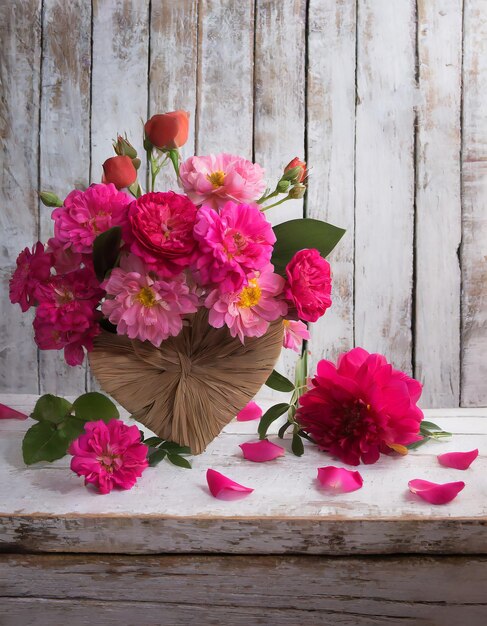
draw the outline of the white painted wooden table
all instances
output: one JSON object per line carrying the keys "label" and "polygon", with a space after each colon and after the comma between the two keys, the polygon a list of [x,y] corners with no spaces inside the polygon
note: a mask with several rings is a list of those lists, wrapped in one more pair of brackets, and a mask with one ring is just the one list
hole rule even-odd
{"label": "white painted wooden table", "polygon": [[[191,471],[163,463],[146,471],[134,490],[101,496],[83,487],[82,480],[68,470],[69,458],[31,468],[22,465],[21,438],[31,422],[1,421],[0,431],[0,624],[7,626],[69,624],[73,626],[91,624],[184,625],[196,620],[201,624],[274,624],[294,626],[304,620],[310,625],[452,624],[487,624],[487,409],[427,410],[427,417],[455,434],[453,441],[427,444],[404,458],[385,458],[375,465],[359,467],[365,482],[362,489],[350,494],[330,495],[319,489],[315,479],[318,466],[339,463],[309,446],[300,460],[290,453],[272,463],[258,464],[243,460],[238,444],[255,438],[256,422],[232,423],[202,456],[194,458]],[[448,505],[432,507],[407,491],[407,481],[415,477],[438,482],[465,480],[466,488]],[[256,490],[246,499],[230,502],[215,500],[208,492],[205,475],[209,466]],[[436,460],[437,453],[470,449],[478,447],[481,455],[466,472],[441,467]],[[2,395],[0,401],[30,413],[36,396]]]}

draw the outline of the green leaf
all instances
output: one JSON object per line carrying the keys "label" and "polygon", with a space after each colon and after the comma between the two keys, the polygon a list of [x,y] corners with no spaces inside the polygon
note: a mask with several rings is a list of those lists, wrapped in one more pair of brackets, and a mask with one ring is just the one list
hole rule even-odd
{"label": "green leaf", "polygon": [[283,414],[287,411],[290,405],[286,403],[280,403],[271,407],[261,418],[259,423],[258,430],[259,438],[262,439],[266,438],[267,431],[270,425]]}
{"label": "green leaf", "polygon": [[425,429],[430,431],[443,432],[440,426],[437,425],[432,422],[431,422],[424,420],[420,423],[420,429]]}
{"label": "green leaf", "polygon": [[276,273],[284,273],[285,268],[296,252],[302,249],[309,248],[316,248],[324,258],[330,253],[340,240],[344,234],[345,230],[322,221],[309,218],[292,220],[279,224],[273,228],[277,240],[275,244],[271,261],[275,267]]}
{"label": "green leaf", "polygon": [[57,424],[61,423],[71,411],[73,405],[63,398],[55,396],[51,394],[45,394],[39,398],[31,415],[32,418],[38,421],[45,421]]}
{"label": "green leaf", "polygon": [[84,431],[85,422],[74,417],[68,417],[63,423],[58,426],[58,432],[60,436],[67,440],[68,444],[69,444],[81,435]]}
{"label": "green leaf", "polygon": [[156,449],[156,450],[149,454],[148,458],[149,464],[152,468],[153,467],[157,465],[165,458],[167,453],[163,450],[159,449]]}
{"label": "green leaf", "polygon": [[117,334],[117,329],[116,325],[112,324],[109,320],[105,318],[101,318],[99,322],[100,326],[105,330],[113,334]]}
{"label": "green leaf", "polygon": [[118,225],[102,233],[94,240],[93,247],[93,262],[96,275],[100,281],[104,280],[106,273],[110,270],[114,268],[117,262],[120,251],[121,237],[121,229]]}
{"label": "green leaf", "polygon": [[298,457],[303,455],[304,451],[304,447],[303,442],[299,434],[295,433],[293,434],[292,443],[292,452]]}
{"label": "green leaf", "polygon": [[63,204],[63,202],[55,193],[47,191],[40,191],[39,194],[40,199],[43,204],[48,207],[61,207]]}
{"label": "green leaf", "polygon": [[169,453],[180,454],[191,454],[191,449],[187,446],[182,446],[174,442],[169,441],[165,441],[158,447],[165,450]]}
{"label": "green leaf", "polygon": [[110,419],[119,419],[119,412],[116,406],[109,398],[98,392],[89,392],[78,397],[73,403],[73,407],[76,417],[81,420],[88,421],[102,420],[107,423]]}
{"label": "green leaf", "polygon": [[173,454],[168,454],[167,458],[169,462],[177,466],[182,467],[187,469],[191,469],[191,465],[189,461],[181,456]]}
{"label": "green leaf", "polygon": [[265,384],[269,387],[275,390],[283,392],[290,392],[294,390],[294,385],[291,381],[281,374],[274,370],[273,370],[271,374],[267,380]]}
{"label": "green leaf", "polygon": [[57,430],[56,425],[46,421],[42,421],[32,426],[25,434],[22,445],[23,460],[28,465],[41,461],[47,461],[51,462],[61,458],[65,455],[70,442]]}
{"label": "green leaf", "polygon": [[154,447],[157,446],[162,443],[163,440],[161,438],[155,436],[151,437],[143,441],[143,443],[148,446]]}
{"label": "green leaf", "polygon": [[284,423],[279,430],[278,433],[279,438],[283,439],[284,435],[289,428],[292,424],[293,423],[288,421]]}

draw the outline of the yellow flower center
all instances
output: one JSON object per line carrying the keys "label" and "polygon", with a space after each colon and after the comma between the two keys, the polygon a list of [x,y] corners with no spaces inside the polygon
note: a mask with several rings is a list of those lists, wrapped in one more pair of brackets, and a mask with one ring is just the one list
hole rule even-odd
{"label": "yellow flower center", "polygon": [[261,296],[261,290],[258,284],[256,279],[251,279],[248,286],[247,286],[241,291],[238,306],[242,308],[249,308],[258,304],[260,300]]}
{"label": "yellow flower center", "polygon": [[207,176],[207,178],[214,188],[218,188],[222,186],[223,186],[224,182],[225,174],[223,171],[220,170],[218,171],[213,172]]}
{"label": "yellow flower center", "polygon": [[290,320],[284,319],[282,320],[283,324],[284,328],[285,328],[289,327],[290,323]]}
{"label": "yellow flower center", "polygon": [[142,287],[141,289],[135,297],[135,300],[140,303],[145,307],[151,307],[155,305],[156,299],[154,291],[149,287]]}

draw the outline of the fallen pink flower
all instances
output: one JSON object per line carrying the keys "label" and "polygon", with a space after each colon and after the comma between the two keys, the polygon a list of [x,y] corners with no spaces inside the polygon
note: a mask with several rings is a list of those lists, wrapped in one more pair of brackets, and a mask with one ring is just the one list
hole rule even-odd
{"label": "fallen pink flower", "polygon": [[408,486],[410,491],[431,504],[445,504],[453,500],[460,491],[464,489],[465,483],[462,481],[440,484],[420,479],[414,479],[409,481]]}
{"label": "fallen pink flower", "polygon": [[462,470],[465,470],[469,468],[473,461],[477,458],[479,453],[478,449],[476,449],[466,452],[454,452],[446,453],[442,454],[437,457],[440,464],[446,467],[451,468]]}
{"label": "fallen pink flower", "polygon": [[216,498],[223,500],[231,500],[238,499],[245,496],[253,491],[253,489],[246,487],[235,482],[214,469],[208,469],[206,476],[209,489],[212,495]]}
{"label": "fallen pink flower", "polygon": [[262,416],[263,412],[261,408],[253,401],[251,401],[238,413],[236,417],[237,421],[243,422],[258,419]]}
{"label": "fallen pink flower", "polygon": [[338,492],[345,493],[354,491],[360,489],[363,485],[363,478],[359,472],[333,466],[327,466],[318,468],[318,480],[321,485],[326,488],[335,490]]}
{"label": "fallen pink flower", "polygon": [[283,447],[273,443],[266,439],[255,442],[248,442],[238,445],[242,450],[245,459],[255,462],[264,462],[273,460],[284,455],[286,450]]}
{"label": "fallen pink flower", "polygon": [[28,415],[20,412],[10,407],[0,403],[0,419],[11,419],[24,420],[28,418]]}

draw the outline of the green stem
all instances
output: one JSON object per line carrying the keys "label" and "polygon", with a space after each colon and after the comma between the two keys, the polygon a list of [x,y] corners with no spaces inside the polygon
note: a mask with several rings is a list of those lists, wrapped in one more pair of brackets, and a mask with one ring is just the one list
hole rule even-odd
{"label": "green stem", "polygon": [[273,192],[271,193],[263,196],[256,201],[257,204],[261,204],[270,199],[279,195],[279,191],[277,189]]}
{"label": "green stem", "polygon": [[270,205],[261,208],[261,211],[264,212],[276,206],[277,206],[290,199],[289,195],[286,196],[286,197]]}

